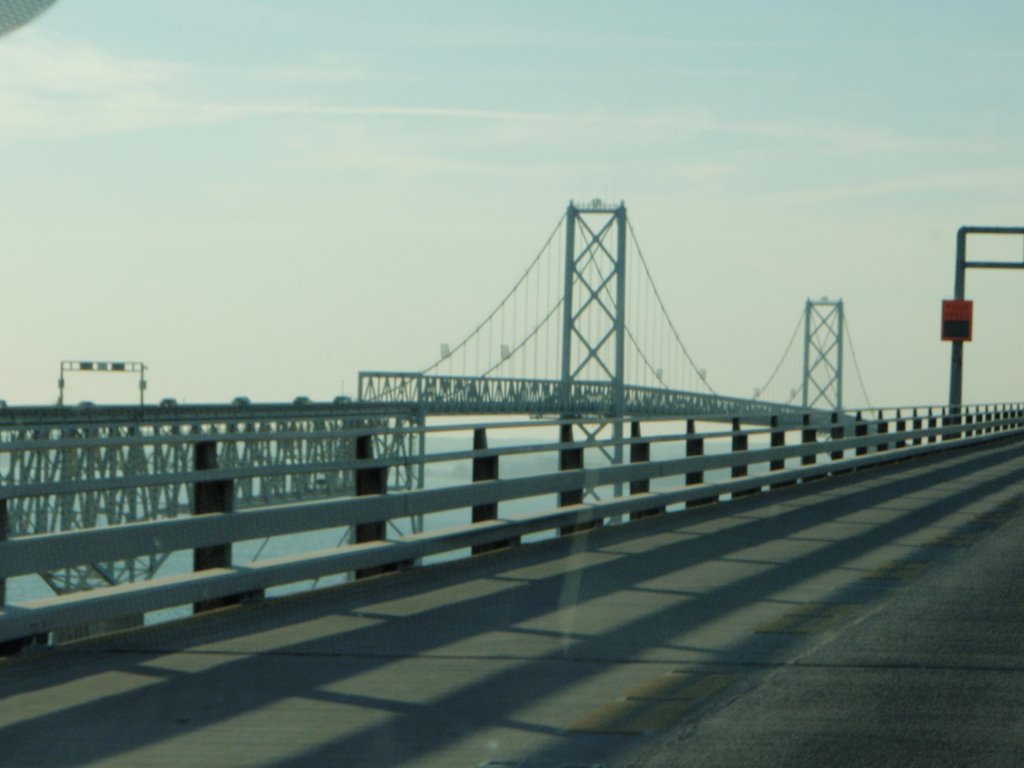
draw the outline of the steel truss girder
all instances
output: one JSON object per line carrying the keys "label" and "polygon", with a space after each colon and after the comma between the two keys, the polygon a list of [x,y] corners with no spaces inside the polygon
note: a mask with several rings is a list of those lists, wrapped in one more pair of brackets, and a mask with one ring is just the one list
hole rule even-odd
{"label": "steel truss girder", "polygon": [[[348,463],[355,458],[353,430],[371,428],[383,435],[374,453],[391,461],[391,487],[406,490],[422,486],[422,465],[413,461],[422,450],[422,438],[404,428],[423,426],[423,417],[415,408],[336,404],[216,406],[49,408],[0,408],[0,487],[9,488],[131,477],[183,474],[192,471],[197,440],[218,441],[218,466],[226,469]],[[9,537],[118,525],[190,514],[193,507],[193,485],[182,483],[22,497],[7,498]],[[284,502],[350,495],[354,489],[353,469],[315,473],[297,472],[239,478],[234,484],[236,510]],[[39,574],[57,594],[153,577],[168,556],[160,554]],[[411,533],[422,529],[422,521],[411,519]]]}
{"label": "steel truss girder", "polygon": [[[361,372],[359,380],[359,398],[368,403],[386,404],[420,409],[424,417],[439,415],[536,414],[548,415],[561,413],[566,402],[571,413],[581,416],[612,416],[615,410],[615,387],[608,382],[574,381],[568,389],[568,400],[563,401],[563,384],[561,380],[452,376],[438,376],[412,372]],[[800,424],[805,412],[824,419],[829,412],[792,405],[693,392],[627,385],[623,392],[623,408],[625,416],[643,418],[667,416],[714,420],[729,420],[735,417],[746,423],[768,423],[773,415],[786,424]]]}

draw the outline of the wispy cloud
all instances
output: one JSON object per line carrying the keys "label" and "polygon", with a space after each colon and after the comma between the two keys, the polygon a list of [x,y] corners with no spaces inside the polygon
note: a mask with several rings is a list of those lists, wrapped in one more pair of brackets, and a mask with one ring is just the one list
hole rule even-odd
{"label": "wispy cloud", "polygon": [[[447,120],[589,125],[624,121],[596,114],[494,109],[457,106],[326,104],[283,98],[276,92],[262,100],[194,96],[200,75],[184,63],[119,57],[90,46],[38,37],[28,31],[0,49],[0,141],[66,137],[138,130],[152,127],[199,124],[262,117],[360,118]],[[282,68],[259,72],[261,78],[272,77],[280,81],[330,82],[368,77],[363,71],[340,68],[336,62],[325,62],[324,68]]]}
{"label": "wispy cloud", "polygon": [[[735,138],[744,139],[745,151],[770,155],[781,145],[807,154],[856,155],[945,153],[949,155],[992,151],[991,143],[966,141],[960,137],[922,136],[878,129],[870,125],[831,125],[793,120],[723,119],[699,105],[654,108],[627,113],[594,109],[565,111],[481,107],[461,104],[349,103],[340,88],[303,97],[293,94],[288,83],[339,83],[371,80],[374,75],[355,63],[328,55],[301,67],[267,67],[248,73],[238,70],[210,73],[181,62],[122,57],[82,43],[50,39],[26,30],[0,48],[0,143],[129,132],[160,127],[189,126],[259,119],[294,118],[325,126],[325,130],[310,130],[305,147],[291,141],[294,163],[336,168],[389,168],[425,173],[444,169],[472,173],[518,173],[524,169],[507,154],[510,146],[522,149],[579,145],[581,136],[596,147],[679,147],[694,139],[711,138],[717,147],[701,162],[681,165],[676,174],[697,182],[739,172],[731,148]],[[443,138],[432,144],[422,142],[412,123],[445,132]],[[545,164],[556,172],[562,161],[540,152],[530,166],[534,173]],[[853,189],[803,192],[815,198],[858,194]],[[230,87],[239,78],[249,78],[247,85],[275,81],[264,90]],[[466,152],[469,143],[477,153]]]}
{"label": "wispy cloud", "polygon": [[217,121],[234,114],[234,110],[223,105],[176,98],[173,92],[188,71],[188,66],[173,62],[121,58],[79,43],[46,39],[25,30],[0,48],[0,141],[55,138],[128,131],[147,127]]}
{"label": "wispy cloud", "polygon": [[878,198],[910,192],[943,192],[977,190],[982,191],[1004,190],[1018,194],[1024,186],[1024,170],[989,170],[972,172],[927,174],[888,179],[872,183],[805,189],[770,195],[772,200],[796,203],[812,203],[863,198]]}

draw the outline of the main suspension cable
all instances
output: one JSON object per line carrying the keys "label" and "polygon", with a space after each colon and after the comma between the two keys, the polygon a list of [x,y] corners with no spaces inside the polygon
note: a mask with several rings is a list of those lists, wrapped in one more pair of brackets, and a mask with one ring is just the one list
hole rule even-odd
{"label": "main suspension cable", "polygon": [[860,387],[862,393],[869,409],[873,407],[870,399],[867,393],[861,373],[851,332],[848,319],[844,321],[844,330],[849,343],[850,348],[856,374]]}
{"label": "main suspension cable", "polygon": [[714,395],[718,394],[707,380],[706,375],[702,375],[701,370],[696,364],[688,351],[672,321],[651,274],[650,270],[638,242],[631,222],[627,220],[628,229],[651,288],[666,321],[677,343],[690,365],[707,388]]}
{"label": "main suspension cable", "polygon": [[444,360],[449,358],[462,349],[500,312],[502,312],[510,298],[514,296],[516,292],[528,277],[531,271],[545,254],[550,244],[566,220],[566,214],[563,214],[542,247],[526,269],[523,274],[494,310],[481,322],[455,347],[450,350],[448,354],[421,371],[425,374],[434,371]]}
{"label": "main suspension cable", "polygon": [[[801,311],[796,326],[778,363],[770,376],[763,386],[756,391],[752,399],[757,400],[764,394],[781,369],[787,358],[794,342],[796,340],[800,327],[804,320],[804,315]],[[794,398],[791,394],[790,401]]]}

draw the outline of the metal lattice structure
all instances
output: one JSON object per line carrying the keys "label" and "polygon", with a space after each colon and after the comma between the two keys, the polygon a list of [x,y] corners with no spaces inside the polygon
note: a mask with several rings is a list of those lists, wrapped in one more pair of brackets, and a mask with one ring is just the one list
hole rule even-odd
{"label": "metal lattice structure", "polygon": [[[390,464],[389,486],[404,490],[422,487],[422,465],[414,464],[422,449],[422,416],[410,405],[365,407],[356,404],[242,405],[221,406],[25,408],[0,408],[0,488],[19,490],[4,493],[9,537],[111,526],[188,515],[193,508],[193,484],[186,478],[194,468],[195,444],[200,437],[218,440],[217,467],[242,474],[234,484],[234,509],[241,510],[272,504],[351,495],[355,486],[352,468],[356,435],[370,429],[375,436],[374,456]],[[153,577],[168,555],[161,553],[40,574],[57,594]],[[167,479],[157,484],[139,483],[138,479],[155,476]],[[421,530],[421,520],[410,519],[410,532]]]}
{"label": "metal lattice structure", "polygon": [[842,300],[832,301],[824,298],[818,301],[807,300],[805,311],[805,328],[802,405],[806,409],[843,410],[843,364],[844,312]]}
{"label": "metal lattice structure", "polygon": [[[569,203],[566,215],[561,370],[561,411],[563,416],[576,415],[581,401],[573,396],[581,384],[587,387],[602,383],[610,397],[604,414],[613,418],[614,449],[606,457],[616,465],[622,462],[622,418],[625,413],[625,308],[627,219],[624,202],[613,208],[596,199],[588,207]],[[583,429],[588,440],[596,441],[604,427],[599,427],[593,430]]]}
{"label": "metal lattice structure", "polygon": [[[359,400],[420,408],[427,416],[504,415],[530,414],[537,415],[559,414],[563,409],[565,389],[559,380],[428,375],[414,372],[371,372],[360,373]],[[799,424],[807,410],[800,406],[764,402],[750,399],[629,385],[622,389],[624,411],[627,415],[642,418],[671,417],[688,417],[711,421],[736,418],[751,424],[768,424],[774,415],[784,424]],[[616,394],[612,382],[573,382],[567,392],[573,412],[582,415],[603,415],[614,411]],[[812,412],[812,419],[828,420],[828,412]]]}

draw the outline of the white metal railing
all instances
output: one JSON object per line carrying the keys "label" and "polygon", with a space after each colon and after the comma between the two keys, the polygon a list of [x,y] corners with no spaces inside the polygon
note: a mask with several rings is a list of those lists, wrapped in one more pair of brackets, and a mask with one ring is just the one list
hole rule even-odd
{"label": "white metal railing", "polygon": [[[373,454],[381,436],[364,427],[351,430],[356,458],[326,462],[295,462],[270,467],[219,466],[217,458],[251,435],[228,431],[191,436],[192,466],[49,483],[6,483],[0,487],[0,598],[4,580],[47,571],[185,550],[193,552],[193,571],[4,605],[0,615],[0,642],[10,649],[51,633],[187,605],[203,610],[260,594],[272,587],[346,572],[361,577],[412,565],[426,557],[470,549],[474,554],[511,545],[534,533],[570,534],[607,520],[636,519],[892,461],[1024,434],[1024,404],[966,406],[955,412],[936,406],[834,414],[827,426],[807,421],[796,429],[777,425],[744,429],[736,419],[730,430],[689,420],[629,421],[621,444],[628,462],[615,466],[604,458],[616,440],[587,438],[608,421],[567,419],[392,428],[397,434],[421,434],[426,442],[457,435],[473,448],[435,451],[401,460],[460,469],[466,477],[447,486],[388,493],[387,474],[398,460]],[[191,489],[191,513],[120,524],[6,538],[10,504],[31,495],[61,497],[186,483]],[[356,495],[259,506],[235,512],[233,484],[276,473],[313,473],[351,471]],[[345,545],[247,562],[232,559],[232,544],[290,534],[333,529],[346,525],[352,533]],[[398,519],[455,512],[466,517],[442,530],[423,530],[387,539],[389,524]],[[557,468],[509,478],[498,465],[533,456],[545,456]],[[67,451],[96,437],[60,437],[53,451]],[[147,445],[181,444],[181,434],[152,434]],[[508,513],[508,505],[530,499],[529,512]],[[135,442],[139,435],[118,433],[111,441]],[[506,436],[502,445],[487,446],[497,436]]]}

